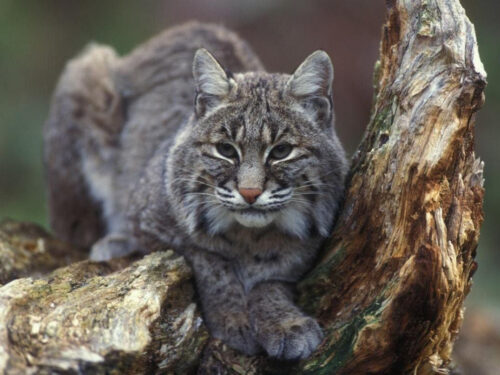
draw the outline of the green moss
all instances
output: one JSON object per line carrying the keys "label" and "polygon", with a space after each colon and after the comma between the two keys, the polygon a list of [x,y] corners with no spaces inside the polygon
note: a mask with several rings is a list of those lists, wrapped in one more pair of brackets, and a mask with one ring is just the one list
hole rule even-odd
{"label": "green moss", "polygon": [[374,91],[374,99],[375,99],[378,93],[379,87],[380,89],[381,69],[381,61],[379,60],[377,60],[374,65],[373,80],[372,82]]}
{"label": "green moss", "polygon": [[378,133],[389,130],[393,124],[394,116],[394,109],[397,107],[398,99],[396,96],[394,96],[391,103],[378,110],[378,111],[375,115],[375,117],[372,122],[372,127],[371,132],[375,131]]}
{"label": "green moss", "polygon": [[41,281],[37,281],[33,284],[33,288],[29,291],[28,298],[32,300],[36,300],[45,298],[51,294],[52,292],[52,286],[44,281],[40,280]]}
{"label": "green moss", "polygon": [[328,259],[328,260],[320,264],[311,271],[304,279],[300,284],[302,286],[303,284],[306,288],[308,284],[315,283],[319,280],[325,278],[330,274],[331,270],[337,266],[344,258],[346,254],[346,250],[345,246],[341,245]]}
{"label": "green moss", "polygon": [[51,292],[52,294],[64,296],[71,292],[72,288],[72,286],[70,282],[69,281],[65,281],[65,282],[56,283],[51,285]]}
{"label": "green moss", "polygon": [[346,254],[346,249],[342,246],[336,250],[334,254],[330,256],[328,260],[314,268],[298,285],[298,288],[300,296],[298,302],[305,312],[312,314],[317,311],[322,298],[326,295],[325,290],[326,288],[330,290],[335,289],[335,283],[331,276],[331,275],[336,267],[344,258]]}
{"label": "green moss", "polygon": [[321,350],[321,356],[312,359],[304,363],[297,373],[311,375],[334,375],[339,369],[343,368],[352,355],[359,333],[366,325],[376,323],[382,312],[382,308],[383,297],[380,297],[369,306],[362,312],[356,315],[352,321],[328,332],[327,335],[330,341],[327,347]]}
{"label": "green moss", "polygon": [[434,5],[430,5],[428,0],[422,1],[421,12],[419,13],[418,24],[418,35],[431,38],[435,36],[435,31],[436,25],[441,23],[441,17],[439,9]]}

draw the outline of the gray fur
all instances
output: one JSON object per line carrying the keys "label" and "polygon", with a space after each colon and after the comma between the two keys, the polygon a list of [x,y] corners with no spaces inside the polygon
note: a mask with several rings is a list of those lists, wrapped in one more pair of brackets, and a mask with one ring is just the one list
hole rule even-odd
{"label": "gray fur", "polygon": [[[293,304],[293,285],[311,266],[322,242],[330,232],[343,191],[346,162],[343,150],[334,131],[331,92],[333,69],[327,53],[318,51],[309,56],[293,75],[265,73],[258,59],[248,46],[233,33],[219,26],[191,23],[168,31],[139,47],[128,56],[120,59],[108,47],[92,46],[68,64],[54,95],[51,114],[45,128],[45,160],[48,178],[50,215],[53,229],[61,237],[83,247],[92,245],[91,258],[103,260],[137,251],[145,252],[172,247],[186,258],[193,268],[206,322],[212,334],[248,355],[264,349],[270,356],[286,359],[306,358],[322,339],[321,327]],[[247,202],[243,191],[259,192],[253,205]],[[229,149],[221,153],[222,142],[233,145],[235,150]]]}

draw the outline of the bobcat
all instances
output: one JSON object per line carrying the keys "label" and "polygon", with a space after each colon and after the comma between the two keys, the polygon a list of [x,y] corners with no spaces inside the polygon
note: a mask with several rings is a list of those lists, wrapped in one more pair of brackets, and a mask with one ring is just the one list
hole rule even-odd
{"label": "bobcat", "polygon": [[292,75],[267,73],[248,45],[233,33],[220,26],[191,23],[167,31],[139,47],[128,56],[120,58],[109,47],[93,45],[68,64],[55,91],[50,114],[44,130],[45,154],[51,223],[56,234],[82,248],[91,248],[91,259],[104,260],[138,251],[145,252],[172,247],[186,258],[193,269],[205,321],[213,336],[249,355],[265,350],[269,356],[285,359],[306,358],[321,342],[322,330],[316,321],[302,312],[293,303],[293,284],[311,267],[322,241],[329,235],[342,195],[347,162],[333,126],[332,93],[333,67],[327,54],[321,50],[311,54]]}

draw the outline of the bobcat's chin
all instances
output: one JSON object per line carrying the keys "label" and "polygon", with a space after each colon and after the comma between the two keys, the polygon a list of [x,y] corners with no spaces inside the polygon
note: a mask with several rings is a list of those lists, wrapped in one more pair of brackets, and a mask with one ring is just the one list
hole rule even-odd
{"label": "bobcat's chin", "polygon": [[261,228],[267,226],[272,223],[275,218],[275,213],[271,212],[261,211],[263,210],[250,209],[252,210],[243,210],[234,212],[233,215],[236,221],[241,225],[245,227],[252,228]]}

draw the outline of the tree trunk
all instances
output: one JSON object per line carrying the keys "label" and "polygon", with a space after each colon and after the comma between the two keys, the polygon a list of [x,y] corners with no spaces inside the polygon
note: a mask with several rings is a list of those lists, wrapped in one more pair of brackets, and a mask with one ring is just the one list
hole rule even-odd
{"label": "tree trunk", "polygon": [[315,312],[324,326],[329,328],[329,334],[316,356],[301,366],[304,373],[381,374],[419,374],[446,373],[454,341],[461,325],[464,311],[463,302],[471,287],[471,278],[477,266],[474,260],[482,218],[483,180],[483,164],[474,155],[474,114],[484,102],[485,73],[478,55],[473,27],[457,0],[407,1],[388,2],[387,21],[383,28],[380,57],[375,74],[376,95],[369,126],[353,161],[344,209],[321,263],[301,285],[303,305]]}
{"label": "tree trunk", "polygon": [[[484,102],[485,73],[478,54],[474,30],[457,0],[402,0],[387,2],[388,16],[383,28],[379,59],[375,68],[375,95],[371,119],[363,139],[353,159],[343,211],[318,265],[299,286],[301,307],[319,318],[327,337],[312,357],[299,363],[283,364],[260,357],[244,357],[216,340],[209,339],[194,301],[189,270],[181,259],[168,252],[155,253],[141,260],[123,260],[100,264],[83,261],[58,270],[39,280],[31,278],[18,279],[0,288],[0,371],[9,374],[32,372],[90,373],[216,373],[239,374],[281,373],[316,374],[448,374],[453,343],[460,328],[464,313],[463,302],[471,287],[471,278],[477,266],[474,260],[482,218],[483,164],[474,155],[474,114]],[[6,239],[0,235],[0,251]]]}

